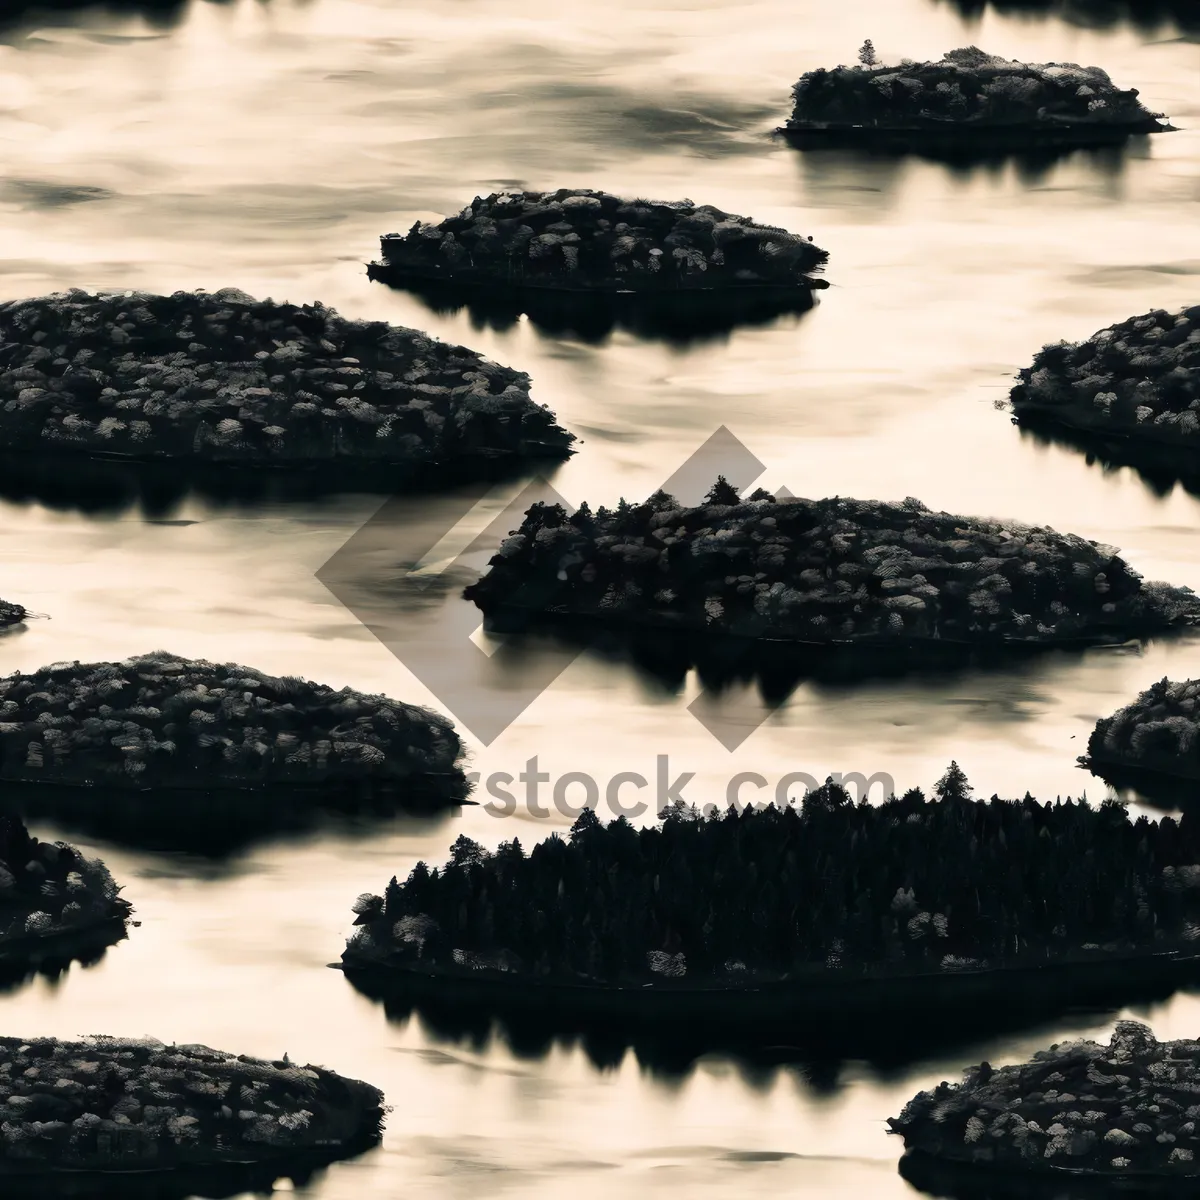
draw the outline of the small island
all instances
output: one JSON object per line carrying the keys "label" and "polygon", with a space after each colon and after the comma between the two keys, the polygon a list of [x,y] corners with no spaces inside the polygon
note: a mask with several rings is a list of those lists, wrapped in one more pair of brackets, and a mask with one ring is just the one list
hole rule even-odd
{"label": "small island", "polygon": [[605,825],[588,808],[564,840],[554,835],[527,851],[516,838],[492,852],[461,836],[442,868],[419,863],[404,880],[355,902],[356,929],[342,957],[342,970],[369,995],[403,988],[438,1008],[448,1004],[572,1022],[592,1018],[667,1026],[685,1019],[748,1037],[799,1039],[795,1020],[819,1018],[821,1039],[863,1038],[873,1016],[905,1014],[905,1037],[952,1037],[970,1027],[1044,1018],[1078,1005],[1130,1004],[1142,988],[1169,990],[1200,971],[1200,834],[1197,819],[1132,822],[1116,802],[976,801],[961,770],[953,763],[928,800],[918,788],[878,805],[856,804],[831,780],[794,806],[718,810],[672,804],[656,827],[636,828],[622,817]]}
{"label": "small island", "polygon": [[0,599],[0,629],[20,624],[24,621],[29,614],[23,606]]}
{"label": "small island", "polygon": [[62,293],[0,305],[0,431],[7,454],[198,466],[352,473],[354,480],[377,477],[396,486],[478,473],[497,463],[569,456],[574,438],[556,424],[553,413],[529,399],[529,376],[412,330],[377,321],[352,321],[323,306],[261,302],[235,289],[170,295]]}
{"label": "small island", "polygon": [[382,1093],[365,1083],[341,1077],[323,1068],[232,1055],[197,1045],[165,1045],[158,1041],[95,1037],[76,1042],[0,1037],[0,1115],[5,1136],[0,1144],[0,1176],[8,1187],[31,1181],[46,1189],[59,1186],[59,1175],[80,1179],[120,1173],[136,1194],[148,1179],[184,1176],[202,1181],[210,1171],[234,1179],[268,1165],[267,1183],[296,1163],[327,1163],[363,1152],[379,1142],[384,1114]]}
{"label": "small island", "polygon": [[[1125,784],[1148,786],[1151,794],[1179,793],[1170,782],[1193,784],[1200,780],[1200,710],[1200,681],[1173,682],[1164,677],[1138,696],[1131,704],[1098,721],[1090,736],[1086,755],[1078,759],[1081,765],[1119,786]],[[1185,786],[1182,794],[1195,795],[1195,786]]]}
{"label": "small island", "polygon": [[776,499],[761,489],[744,500],[721,478],[700,507],[685,507],[661,491],[642,504],[590,511],[586,504],[569,517],[561,506],[534,505],[490,562],[488,572],[464,591],[490,620],[514,626],[528,616],[548,623],[642,628],[791,645],[903,645],[935,650],[953,645],[1006,646],[1125,641],[1195,622],[1200,605],[1192,590],[1145,582],[1112,548],[1046,528],[932,512],[915,499],[894,503],[840,499]]}
{"label": "small island", "polygon": [[1044,425],[1057,426],[1106,439],[1119,439],[1154,450],[1165,447],[1193,458],[1193,467],[1200,466],[1200,305],[1173,312],[1156,310],[1107,327],[1079,343],[1061,342],[1043,347],[1030,366],[1022,369],[1009,397],[1016,420],[1037,430]]}
{"label": "small island", "polygon": [[918,149],[934,145],[1022,149],[1103,144],[1122,141],[1130,135],[1163,132],[1173,128],[1139,102],[1137,89],[1119,90],[1101,68],[1068,63],[1027,64],[992,56],[973,46],[950,51],[939,61],[885,66],[879,63],[869,40],[860,52],[858,65],[808,71],[793,87],[793,114],[779,133],[802,148],[844,144]]}
{"label": "small island", "polygon": [[436,810],[461,803],[470,789],[459,763],[463,747],[450,721],[432,711],[390,699],[312,683],[298,677],[275,677],[245,666],[184,659],[161,651],[120,662],[55,664],[33,673],[0,677],[0,779],[11,782],[5,791],[32,813],[62,817],[123,838],[138,830],[176,833],[185,838],[230,836],[244,829],[287,827],[318,809],[365,808],[371,811]]}
{"label": "small island", "polygon": [[91,954],[123,939],[132,909],[102,862],[84,857],[77,849],[63,842],[39,842],[13,815],[0,815],[0,974],[22,977],[46,958],[69,960],[77,954]]}
{"label": "small island", "polygon": [[899,1117],[888,1119],[892,1132],[902,1135],[908,1153],[988,1172],[1172,1179],[1200,1175],[1200,1134],[1200,1041],[1158,1042],[1148,1027],[1134,1020],[1118,1021],[1107,1047],[1090,1040],[1066,1042],[1036,1053],[1029,1063],[994,1068],[986,1062],[967,1070],[961,1084],[943,1083],[910,1099]]}
{"label": "small island", "polygon": [[503,192],[475,198],[460,214],[435,224],[416,223],[406,235],[388,233],[381,238],[382,261],[370,266],[370,277],[391,283],[440,281],[505,288],[572,291],[600,294],[738,292],[761,289],[809,292],[829,285],[814,275],[829,257],[808,238],[687,200],[674,203],[625,199],[600,191],[564,188],[554,192]]}

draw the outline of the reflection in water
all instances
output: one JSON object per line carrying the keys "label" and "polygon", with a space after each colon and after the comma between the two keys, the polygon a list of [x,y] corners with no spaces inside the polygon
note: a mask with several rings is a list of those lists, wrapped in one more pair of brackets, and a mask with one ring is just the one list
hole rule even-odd
{"label": "reflection in water", "polygon": [[[14,24],[36,22],[43,20],[64,21],[72,14],[81,12],[110,16],[141,15],[160,28],[174,28],[187,14],[189,9],[196,3],[232,6],[239,0],[6,0],[0,15],[0,30]],[[265,4],[269,0],[257,0]]]}
{"label": "reflection in water", "polygon": [[[610,295],[531,289],[481,288],[415,280],[398,286],[413,294],[437,315],[452,316],[465,309],[474,328],[508,332],[525,316],[546,337],[575,339],[594,346],[604,344],[617,329],[645,338],[659,339],[678,347],[714,340],[725,340],[737,327],[771,325],[786,316],[799,316],[812,310],[816,302],[808,289],[759,289],[708,293],[644,294],[630,293]],[[374,265],[368,270],[372,278],[382,278],[384,273]],[[830,285],[821,279],[814,286],[822,288]]]}
{"label": "reflection in water", "polygon": [[129,937],[124,919],[70,935],[57,936],[44,946],[26,943],[11,948],[0,960],[0,995],[15,992],[37,979],[42,979],[52,988],[64,986],[73,965],[78,964],[81,969],[92,968],[103,961],[108,950]]}
{"label": "reflection in water", "polygon": [[489,988],[471,979],[433,981],[423,976],[345,971],[352,987],[381,1004],[389,1021],[404,1024],[416,1015],[433,1038],[469,1044],[481,1054],[495,1037],[521,1058],[544,1059],[555,1046],[578,1046],[598,1070],[613,1069],[632,1049],[643,1069],[667,1076],[686,1075],[699,1058],[716,1052],[756,1066],[798,1065],[834,1079],[847,1061],[864,1062],[880,1073],[897,1073],[928,1057],[967,1054],[974,1043],[1018,1032],[1030,1036],[1039,1029],[1085,1028],[1111,1018],[1127,1006],[1160,1003],[1185,986],[1200,987],[1200,965],[1145,962],[1132,972],[1126,963],[1092,970],[1090,979],[1044,969],[1020,970],[998,979],[924,977],[829,988],[826,996],[813,995],[820,988],[771,999],[763,987],[738,998],[696,1003],[697,993],[649,1004],[635,989],[615,1001],[593,997],[587,989],[500,982]]}

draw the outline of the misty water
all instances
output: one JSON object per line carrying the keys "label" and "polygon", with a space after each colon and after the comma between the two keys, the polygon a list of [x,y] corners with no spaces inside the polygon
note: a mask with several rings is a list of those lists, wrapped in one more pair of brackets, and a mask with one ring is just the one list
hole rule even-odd
{"label": "misty water", "polygon": [[[572,504],[645,498],[723,426],[763,462],[760,485],[808,496],[917,497],[935,509],[1045,524],[1117,546],[1143,575],[1200,588],[1200,498],[1018,432],[997,404],[1037,348],[1149,309],[1196,303],[1200,258],[1200,41],[1171,23],[1075,25],[1051,13],[965,17],[949,0],[767,0],[569,5],[491,0],[199,0],[195,4],[70,6],[0,18],[0,271],[5,299],[76,287],[156,290],[226,287],[418,327],[531,373],[535,393],[583,443],[550,482]],[[351,925],[350,902],[425,858],[440,862],[460,831],[491,845],[517,835],[527,844],[571,824],[565,814],[497,816],[477,806],[456,817],[342,829],[258,846],[221,866],[97,844],[142,922],[98,964],[0,996],[4,1034],[140,1034],[322,1064],[381,1086],[393,1107],[383,1148],[330,1170],[307,1189],[311,1197],[612,1194],[909,1195],[883,1124],[913,1092],[984,1058],[1007,1062],[1065,1034],[1067,1026],[957,1048],[884,1073],[867,1063],[754,1069],[717,1055],[682,1070],[633,1053],[601,1070],[578,1045],[535,1050],[394,1022],[331,969]],[[502,515],[524,481],[492,490],[452,567],[418,589],[401,577],[471,505],[471,497],[338,496],[219,503],[203,496],[90,511],[50,496],[0,501],[0,594],[48,617],[0,639],[0,672],[167,649],[446,707],[388,648],[461,644],[479,620],[457,595],[508,527]],[[591,774],[692,772],[685,798],[722,804],[732,775],[884,771],[901,787],[931,784],[954,757],[983,795],[1104,795],[1104,787],[1074,765],[1093,723],[1157,678],[1200,674],[1200,641],[1047,656],[1002,670],[851,685],[805,682],[769,710],[752,684],[715,693],[695,677],[668,680],[601,653],[557,660],[551,648],[496,646],[478,634],[470,651],[445,658],[460,690],[499,703],[552,662],[562,672],[504,731],[486,741],[464,729],[473,771]],[[562,185],[712,204],[811,236],[830,253],[827,289],[812,312],[693,338],[551,331],[538,323],[440,311],[365,278],[380,234],[455,212],[478,193]],[[1100,64],[1181,131],[1052,162],[962,166],[834,152],[798,154],[770,136],[802,71],[850,60],[866,36],[888,62],[974,44],[1010,58]],[[1151,1013],[1159,1037],[1195,1035],[1200,1001],[1182,995]],[[378,512],[376,521],[338,561],[339,600],[316,574]],[[738,729],[730,752],[707,726]]]}

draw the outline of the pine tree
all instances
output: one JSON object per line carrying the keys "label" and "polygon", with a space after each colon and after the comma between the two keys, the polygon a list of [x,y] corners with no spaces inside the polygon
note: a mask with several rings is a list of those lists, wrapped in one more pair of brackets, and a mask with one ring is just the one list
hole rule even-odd
{"label": "pine tree", "polygon": [[943,776],[934,786],[933,790],[938,799],[943,801],[952,800],[966,800],[970,798],[973,790],[964,773],[955,761],[952,761]]}
{"label": "pine tree", "polygon": [[868,38],[864,42],[858,54],[859,62],[865,67],[872,67],[877,66],[879,62],[872,41]]}
{"label": "pine tree", "polygon": [[740,500],[738,492],[726,479],[723,475],[719,475],[715,483],[705,497],[704,504],[709,505],[721,505],[726,506],[739,504]]}

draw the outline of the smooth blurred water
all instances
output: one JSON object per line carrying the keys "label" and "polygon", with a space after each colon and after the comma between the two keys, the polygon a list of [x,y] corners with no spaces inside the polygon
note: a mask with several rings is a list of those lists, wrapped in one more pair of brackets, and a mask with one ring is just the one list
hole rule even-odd
{"label": "smooth blurred water", "polygon": [[[389,0],[198,0],[139,18],[132,4],[12,18],[0,27],[0,287],[6,299],[71,286],[160,290],[226,286],[420,327],[520,368],[584,445],[552,482],[573,503],[645,497],[721,424],[767,464],[761,483],[802,495],[917,496],[934,508],[1032,521],[1115,544],[1147,576],[1200,587],[1200,502],[1179,488],[1162,495],[1129,470],[1106,473],[1076,452],[1021,436],[995,404],[1042,342],[1077,337],[1151,307],[1196,303],[1200,256],[1200,47],[1170,26],[1090,29],[1035,15],[964,21],[952,5],[923,0],[756,0],[706,5]],[[1053,1030],[960,1051],[881,1078],[851,1063],[832,1082],[789,1070],[750,1075],[717,1058],[676,1079],[641,1070],[631,1054],[619,1070],[598,1072],[578,1048],[530,1061],[504,1047],[439,1043],[416,1023],[394,1027],[334,971],[355,898],[427,856],[439,862],[460,830],[491,844],[519,833],[527,844],[569,819],[495,818],[476,808],[462,817],[261,846],[226,869],[102,848],[144,923],[96,967],[0,997],[4,1029],[23,1034],[140,1033],[322,1063],[383,1086],[394,1108],[383,1150],[330,1170],[310,1195],[636,1195],[756,1193],[848,1197],[908,1194],[882,1123],[913,1092],[983,1057],[1002,1062],[1055,1039]],[[838,688],[804,685],[732,754],[686,709],[701,688],[694,678],[677,691],[598,656],[582,656],[492,745],[470,739],[473,770],[518,772],[533,754],[549,772],[654,772],[658,754],[695,776],[687,795],[717,802],[734,771],[888,771],[901,787],[930,784],[953,756],[984,794],[1101,792],[1074,764],[1093,722],[1156,678],[1200,673],[1200,642],[1055,657],[999,672]],[[164,648],[437,703],[313,574],[381,504],[379,497],[348,495],[317,502],[224,505],[193,498],[165,517],[0,504],[0,594],[50,616],[0,640],[0,671]],[[499,330],[366,281],[379,234],[454,211],[478,192],[566,185],[711,203],[811,235],[830,252],[829,289],[806,316],[680,345],[618,331],[600,342],[546,335],[527,320]],[[799,155],[769,137],[802,70],[848,60],[868,35],[884,59],[925,58],[971,42],[1010,58],[1098,63],[1182,128],[1117,154],[1075,155],[1043,169],[1011,164],[970,169],[841,153]],[[363,566],[362,592],[383,636],[405,614],[384,548]],[[1200,1006],[1180,997],[1154,1015],[1160,1037],[1194,1033]],[[402,525],[437,527],[438,501],[412,498],[391,511]],[[737,689],[713,702],[753,726],[760,700]],[[507,658],[479,665],[480,687],[504,688]],[[435,604],[460,605],[453,589],[433,592]]]}

